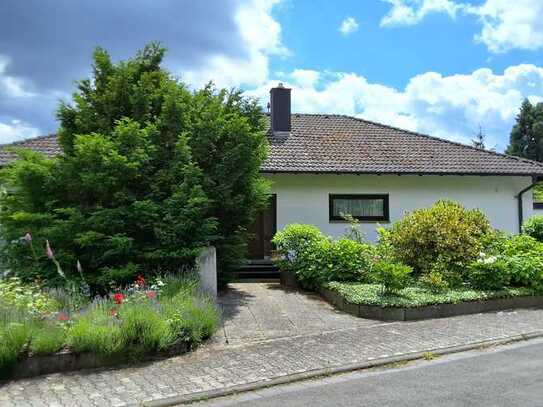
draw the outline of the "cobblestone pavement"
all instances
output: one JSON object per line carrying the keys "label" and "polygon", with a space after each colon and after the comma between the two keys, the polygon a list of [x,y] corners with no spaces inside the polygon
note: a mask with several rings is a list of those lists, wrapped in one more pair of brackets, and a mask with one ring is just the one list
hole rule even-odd
{"label": "cobblestone pavement", "polygon": [[[220,301],[226,313],[222,333],[207,345],[190,354],[136,366],[117,369],[57,374],[11,382],[0,386],[0,406],[113,406],[136,405],[141,402],[262,381],[317,369],[362,362],[384,357],[431,350],[508,337],[525,333],[543,332],[543,310],[524,310],[483,314],[414,322],[378,323],[366,320],[354,320],[349,316],[337,313],[314,297],[279,290],[272,286],[235,286],[233,291]],[[285,301],[302,307],[297,315],[293,316],[289,307],[277,304],[277,310],[260,311],[257,302],[265,295],[270,295],[274,301]],[[245,325],[252,335],[240,335]],[[305,313],[309,319],[306,327],[303,320]],[[239,297],[239,307],[235,306],[235,296]],[[281,320],[280,315],[292,322],[287,323]],[[268,315],[276,322],[268,324]],[[319,329],[319,317],[325,321]]]}

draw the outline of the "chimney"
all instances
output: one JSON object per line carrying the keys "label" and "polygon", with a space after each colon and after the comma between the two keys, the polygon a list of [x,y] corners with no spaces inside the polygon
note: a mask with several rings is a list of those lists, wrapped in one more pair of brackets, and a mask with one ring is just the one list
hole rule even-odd
{"label": "chimney", "polygon": [[285,88],[281,82],[278,86],[270,90],[270,105],[271,129],[274,136],[288,136],[291,131],[291,89]]}

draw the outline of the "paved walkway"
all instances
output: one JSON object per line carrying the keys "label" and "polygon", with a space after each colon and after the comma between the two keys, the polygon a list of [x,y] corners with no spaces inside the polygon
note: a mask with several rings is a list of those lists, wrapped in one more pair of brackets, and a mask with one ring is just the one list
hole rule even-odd
{"label": "paved walkway", "polygon": [[[207,345],[190,354],[138,366],[119,369],[58,374],[8,383],[0,387],[0,406],[113,406],[136,405],[143,402],[256,382],[263,382],[288,375],[373,360],[384,357],[434,350],[543,331],[543,310],[527,310],[482,314],[416,322],[377,323],[339,314],[315,297],[280,290],[273,286],[234,286],[234,290],[220,301],[226,313],[223,331]],[[260,309],[259,300],[275,302],[277,308],[268,310]],[[319,319],[327,322],[319,328]],[[299,314],[293,311],[300,305]]]}

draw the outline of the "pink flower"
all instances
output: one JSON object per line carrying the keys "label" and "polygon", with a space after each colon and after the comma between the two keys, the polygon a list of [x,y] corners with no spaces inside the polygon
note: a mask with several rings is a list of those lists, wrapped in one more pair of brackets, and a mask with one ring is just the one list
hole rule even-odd
{"label": "pink flower", "polygon": [[148,291],[147,290],[146,295],[149,299],[155,299],[157,295],[156,291]]}
{"label": "pink flower", "polygon": [[24,237],[21,239],[23,240],[27,242],[27,243],[31,243],[32,241],[32,235],[30,233],[26,233]]}
{"label": "pink flower", "polygon": [[48,240],[46,240],[46,254],[49,259],[53,259],[54,258],[54,254],[52,249]]}
{"label": "pink flower", "polygon": [[57,317],[59,321],[60,321],[64,322],[69,320],[69,316],[66,314],[62,312],[60,312]]}
{"label": "pink flower", "polygon": [[81,264],[79,260],[77,260],[76,267],[78,272],[81,274],[83,271]]}
{"label": "pink flower", "polygon": [[121,305],[122,304],[125,297],[122,293],[117,293],[113,295],[113,299],[114,301],[117,305]]}

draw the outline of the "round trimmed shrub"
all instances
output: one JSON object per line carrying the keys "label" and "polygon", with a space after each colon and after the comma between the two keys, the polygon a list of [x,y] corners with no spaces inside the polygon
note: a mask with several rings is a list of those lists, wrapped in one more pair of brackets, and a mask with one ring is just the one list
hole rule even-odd
{"label": "round trimmed shrub", "polygon": [[536,239],[541,242],[543,242],[543,216],[537,215],[528,219],[524,224],[522,228],[523,233]]}
{"label": "round trimmed shrub", "polygon": [[430,273],[437,258],[451,272],[461,272],[470,264],[477,259],[478,254],[482,251],[486,236],[493,231],[486,216],[480,211],[475,209],[469,210],[457,203],[449,201],[438,201],[433,207],[416,210],[408,214],[402,219],[393,224],[391,228],[381,235],[381,239],[386,240],[393,248],[395,257],[403,263],[413,267],[415,273]]}

